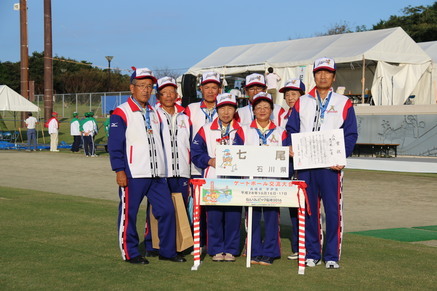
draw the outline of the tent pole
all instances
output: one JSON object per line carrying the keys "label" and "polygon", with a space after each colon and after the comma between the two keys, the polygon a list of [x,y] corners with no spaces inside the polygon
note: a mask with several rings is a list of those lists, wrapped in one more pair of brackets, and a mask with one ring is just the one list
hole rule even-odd
{"label": "tent pole", "polygon": [[362,63],[362,89],[361,100],[362,102],[360,103],[364,104],[365,102],[364,98],[365,94],[365,68],[366,70],[365,63],[365,58],[363,54]]}

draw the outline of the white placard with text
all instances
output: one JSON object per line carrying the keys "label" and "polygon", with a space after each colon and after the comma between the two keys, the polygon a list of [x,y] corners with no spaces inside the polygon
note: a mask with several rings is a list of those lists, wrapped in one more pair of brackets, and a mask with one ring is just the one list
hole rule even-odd
{"label": "white placard with text", "polygon": [[291,134],[294,155],[293,160],[294,169],[297,170],[301,169],[324,168],[338,165],[342,165],[346,166],[346,159],[344,138],[343,129],[337,129],[333,130]]}
{"label": "white placard with text", "polygon": [[289,177],[289,147],[263,146],[247,146],[225,145],[217,145],[216,150],[216,174],[219,176],[243,176],[266,177]]}

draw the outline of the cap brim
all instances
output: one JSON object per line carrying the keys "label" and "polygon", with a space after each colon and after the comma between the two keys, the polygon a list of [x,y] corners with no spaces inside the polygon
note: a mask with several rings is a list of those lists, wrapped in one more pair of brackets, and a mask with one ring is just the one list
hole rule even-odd
{"label": "cap brim", "polygon": [[332,68],[333,67],[322,66],[314,69],[313,68],[313,72],[316,72],[320,70],[327,70],[333,72],[334,72],[337,70]]}
{"label": "cap brim", "polygon": [[177,88],[177,85],[170,83],[166,83],[168,84],[164,84],[158,87],[158,90],[160,90],[168,86],[173,86],[171,87]]}
{"label": "cap brim", "polygon": [[280,91],[278,92],[283,93],[287,90],[294,90],[301,91],[302,89],[298,87],[284,87],[278,90]]}
{"label": "cap brim", "polygon": [[157,83],[157,79],[153,76],[142,76],[138,77],[133,78],[139,80],[142,79],[151,79],[154,84]]}
{"label": "cap brim", "polygon": [[248,84],[247,86],[246,84],[244,88],[248,88],[256,85],[264,87],[267,87],[267,85],[259,82],[255,82]]}
{"label": "cap brim", "polygon": [[214,83],[220,86],[221,86],[221,83],[219,81],[213,80],[207,80],[202,82],[201,81],[201,85],[204,85],[210,83]]}
{"label": "cap brim", "polygon": [[224,102],[215,106],[218,108],[226,105],[237,107],[237,104],[232,102]]}

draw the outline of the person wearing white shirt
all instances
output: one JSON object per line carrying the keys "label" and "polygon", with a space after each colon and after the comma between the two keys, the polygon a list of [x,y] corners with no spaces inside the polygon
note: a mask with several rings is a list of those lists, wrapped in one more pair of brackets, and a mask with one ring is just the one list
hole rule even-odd
{"label": "person wearing white shirt", "polygon": [[70,133],[73,137],[73,145],[72,143],[71,151],[74,153],[78,153],[81,141],[80,122],[78,118],[78,114],[79,113],[75,112],[73,113],[73,117],[70,124]]}
{"label": "person wearing white shirt", "polygon": [[57,119],[58,114],[57,112],[53,112],[52,114],[52,118],[48,120],[48,132],[50,135],[50,151],[53,152],[59,152],[58,148],[57,150],[58,142],[59,123]]}
{"label": "person wearing white shirt", "polygon": [[[36,132],[36,126],[38,123],[37,119],[34,117],[33,117],[31,112],[28,113],[28,117],[25,121],[25,122],[27,129],[28,147],[27,151],[31,151],[29,150],[35,151],[37,147]],[[33,148],[32,150],[32,146],[33,144]]]}
{"label": "person wearing white shirt", "polygon": [[274,72],[272,67],[268,67],[268,72],[265,77],[266,78],[267,92],[267,93],[271,94],[271,95],[273,99],[275,105],[278,101],[276,98],[277,96],[277,86],[279,81],[281,81],[281,80],[280,76],[275,73]]}

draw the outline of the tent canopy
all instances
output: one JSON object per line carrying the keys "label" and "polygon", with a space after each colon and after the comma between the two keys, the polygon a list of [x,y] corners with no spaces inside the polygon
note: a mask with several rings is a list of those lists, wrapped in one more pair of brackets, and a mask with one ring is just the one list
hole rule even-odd
{"label": "tent canopy", "polygon": [[28,100],[24,97],[5,85],[0,85],[0,111],[17,111],[34,112],[38,112],[40,108]]}
{"label": "tent canopy", "polygon": [[[426,68],[431,65],[431,58],[411,38],[401,27],[387,29],[317,37],[277,42],[244,45],[220,48],[190,68],[187,73],[197,75],[209,70],[213,70],[225,76],[246,74],[253,71],[265,72],[268,67],[273,67],[277,74],[281,76],[283,83],[290,78],[297,77],[302,79],[310,90],[313,86],[312,66],[315,59],[322,57],[333,57],[339,66],[336,85],[341,86],[346,86],[346,92],[361,93],[366,88],[371,88],[377,95],[373,94],[375,105],[383,105],[402,104],[414,90],[419,78],[427,87],[427,82],[431,83],[430,76],[426,75]],[[377,73],[381,72],[385,73],[386,66],[377,71],[376,67],[382,62],[390,65],[415,66],[420,65],[420,69],[407,70],[416,74],[413,84],[404,90],[398,91],[393,85],[385,75],[378,78],[378,83],[373,82]],[[364,74],[360,66],[364,63],[365,67]],[[402,74],[401,78],[406,78],[408,74]],[[365,83],[360,82],[364,77]],[[391,94],[389,97],[383,94]]]}

